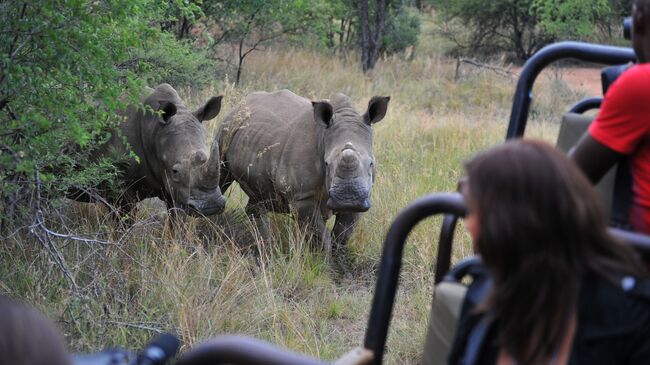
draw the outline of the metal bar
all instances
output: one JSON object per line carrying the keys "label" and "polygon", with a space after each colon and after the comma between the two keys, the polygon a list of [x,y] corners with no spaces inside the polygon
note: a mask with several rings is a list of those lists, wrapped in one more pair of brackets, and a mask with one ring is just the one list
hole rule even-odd
{"label": "metal bar", "polygon": [[262,341],[250,338],[238,336],[221,336],[208,341],[194,348],[181,356],[176,365],[217,365],[221,364],[244,365],[325,365],[325,363],[313,358],[302,355],[283,349]]}
{"label": "metal bar", "polygon": [[364,342],[364,347],[375,354],[372,364],[381,364],[391,318],[401,265],[403,250],[408,234],[422,219],[436,214],[447,213],[463,217],[466,211],[462,196],[458,193],[440,193],[428,195],[417,200],[410,204],[400,212],[391,225],[385,239],[379,272]]}
{"label": "metal bar", "polygon": [[435,270],[434,283],[437,284],[441,282],[446,274],[450,270],[452,249],[454,233],[458,218],[456,215],[445,214],[443,220],[440,235]]}
{"label": "metal bar", "polygon": [[609,233],[617,239],[632,246],[636,250],[644,256],[650,256],[650,236],[639,233],[623,230],[615,228],[608,228]]}
{"label": "metal bar", "polygon": [[627,48],[592,44],[577,42],[560,42],[545,47],[533,55],[525,64],[519,78],[513,99],[513,103],[506,140],[523,136],[532,99],[532,87],[539,73],[549,64],[557,60],[569,58],[574,58],[583,61],[612,65],[634,62],[636,58],[633,49]]}
{"label": "metal bar", "polygon": [[602,103],[603,99],[602,97],[594,97],[592,98],[588,98],[580,101],[573,106],[569,111],[571,113],[583,114],[587,111],[595,109],[599,109]]}

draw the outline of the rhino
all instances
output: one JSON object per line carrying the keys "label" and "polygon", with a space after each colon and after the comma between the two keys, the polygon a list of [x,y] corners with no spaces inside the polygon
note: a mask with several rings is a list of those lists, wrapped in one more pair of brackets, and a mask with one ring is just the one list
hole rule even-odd
{"label": "rhino", "polygon": [[[168,209],[179,208],[192,215],[210,215],[220,213],[224,210],[225,200],[218,185],[219,173],[219,150],[216,144],[209,150],[206,144],[206,132],[202,122],[216,117],[220,111],[222,96],[213,97],[192,113],[187,109],[175,89],[168,84],[162,84],[153,89],[147,88],[146,95],[141,99],[142,105],[130,105],[124,114],[124,120],[120,126],[121,133],[113,133],[109,141],[93,158],[107,157],[113,161],[119,161],[117,164],[121,171],[120,181],[126,189],[117,197],[110,195],[102,201],[117,205],[120,214],[127,213],[135,202],[156,196],[166,203]],[[72,198],[87,201],[91,199],[87,194],[78,194]],[[131,150],[137,158],[128,157]]]}
{"label": "rhino", "polygon": [[[298,225],[311,234],[313,244],[328,251],[346,244],[360,215],[371,207],[370,195],[376,172],[374,155],[372,149],[372,125],[382,120],[386,113],[390,97],[375,96],[369,102],[367,111],[362,115],[356,111],[350,98],[343,94],[335,94],[329,100],[313,102],[288,90],[273,92],[253,92],[225,117],[217,132],[215,144],[219,144],[222,167],[219,184],[224,193],[235,180],[249,197],[245,212],[253,218],[261,220],[262,227],[267,223],[265,216],[267,212],[293,213]],[[326,222],[333,214],[337,217],[331,234],[326,227]]]}

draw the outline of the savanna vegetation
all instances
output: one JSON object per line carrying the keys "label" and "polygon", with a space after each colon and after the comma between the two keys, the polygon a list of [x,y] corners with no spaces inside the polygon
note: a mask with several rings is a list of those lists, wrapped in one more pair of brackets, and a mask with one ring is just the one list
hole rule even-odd
{"label": "savanna vegetation", "polygon": [[[597,0],[582,8],[583,1],[498,1],[438,0],[421,2],[309,0],[237,1],[45,1],[0,3],[0,190],[2,217],[0,252],[0,292],[36,305],[60,325],[72,352],[93,352],[113,345],[137,349],[159,331],[178,332],[185,349],[218,334],[236,333],[255,337],[331,361],[362,342],[382,243],[391,220],[407,203],[426,193],[453,190],[462,172],[462,161],[480,149],[503,141],[515,80],[513,74],[468,67],[459,76],[454,56],[461,55],[493,60],[497,49],[502,59],[525,58],[546,42],[567,37],[617,41],[618,14],[625,12],[625,4]],[[388,117],[373,128],[378,175],[372,193],[373,208],[363,215],[342,264],[334,267],[322,253],[309,251],[303,234],[288,216],[272,216],[272,243],[265,241],[244,214],[245,198],[239,189],[229,189],[226,213],[211,217],[184,217],[172,225],[159,200],[141,202],[128,223],[114,220],[102,205],[77,203],[63,198],[68,190],[105,184],[119,188],[115,178],[120,173],[113,161],[90,159],[91,154],[105,142],[119,121],[117,112],[136,99],[143,86],[164,82],[172,84],[192,109],[213,95],[224,95],[223,114],[205,125],[212,137],[223,115],[251,91],[287,88],[302,96],[321,100],[336,92],[347,93],[362,111],[372,95],[391,95]],[[402,279],[388,343],[387,363],[418,363],[430,305],[438,227],[434,219],[416,228],[406,249]],[[541,77],[527,134],[553,141],[557,132],[558,111],[586,95],[568,85],[557,71]],[[459,229],[454,260],[470,255],[468,237]],[[521,39],[512,39],[519,31],[506,23],[520,17],[529,21]],[[504,14],[500,7],[516,4],[516,18],[486,16],[490,12]],[[507,31],[479,39],[476,35],[483,26]],[[577,19],[581,27],[566,27]],[[499,68],[511,69],[500,60]]]}

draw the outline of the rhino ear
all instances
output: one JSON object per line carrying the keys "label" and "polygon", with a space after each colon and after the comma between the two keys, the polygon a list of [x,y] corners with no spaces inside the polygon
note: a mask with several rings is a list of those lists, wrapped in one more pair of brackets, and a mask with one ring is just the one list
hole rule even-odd
{"label": "rhino ear", "polygon": [[369,102],[368,109],[363,116],[365,124],[371,125],[378,122],[382,120],[385,116],[390,98],[389,96],[384,97],[380,96],[373,96]]}
{"label": "rhino ear", "polygon": [[193,115],[201,122],[205,120],[210,120],[217,116],[221,110],[222,100],[223,96],[219,95],[221,96],[212,97],[205,105],[193,112]]}
{"label": "rhino ear", "polygon": [[176,114],[177,110],[176,106],[174,103],[166,101],[160,101],[158,111],[161,111],[162,121],[163,119],[162,124],[166,124],[169,122],[170,118]]}
{"label": "rhino ear", "polygon": [[323,101],[318,101],[316,102],[312,102],[314,113],[314,120],[325,128],[329,128],[333,114],[333,109],[330,103]]}

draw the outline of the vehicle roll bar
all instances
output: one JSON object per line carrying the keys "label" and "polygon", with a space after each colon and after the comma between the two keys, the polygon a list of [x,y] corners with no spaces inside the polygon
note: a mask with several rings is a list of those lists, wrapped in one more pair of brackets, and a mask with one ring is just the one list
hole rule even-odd
{"label": "vehicle roll bar", "polygon": [[393,221],[386,236],[370,314],[363,347],[373,352],[374,356],[371,364],[382,364],[383,355],[392,313],[402,261],[403,249],[408,235],[419,222],[428,217],[437,214],[451,214],[462,218],[466,213],[466,208],[461,193],[439,193],[427,195],[416,200],[403,209]]}
{"label": "vehicle roll bar", "polygon": [[506,140],[523,136],[532,99],[532,90],[534,82],[541,71],[549,64],[560,59],[572,58],[584,61],[610,65],[622,64],[635,61],[636,57],[633,49],[629,48],[601,45],[579,42],[565,41],[546,46],[532,56],[525,64],[519,78],[514,96],[510,119],[506,136]]}
{"label": "vehicle roll bar", "polygon": [[242,336],[220,336],[201,344],[185,353],[175,365],[218,365],[222,364],[245,365],[325,365],[325,362],[292,352],[275,346],[266,342]]}
{"label": "vehicle roll bar", "polygon": [[569,111],[571,113],[583,114],[587,111],[597,109],[599,109],[602,103],[603,99],[602,97],[594,97],[590,98],[584,99],[574,105]]}

